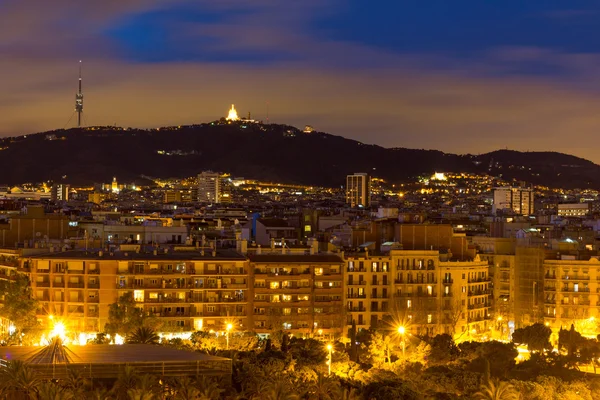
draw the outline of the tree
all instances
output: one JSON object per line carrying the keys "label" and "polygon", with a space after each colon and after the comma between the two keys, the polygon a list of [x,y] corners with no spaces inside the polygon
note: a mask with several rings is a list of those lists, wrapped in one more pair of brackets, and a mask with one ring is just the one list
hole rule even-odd
{"label": "tree", "polygon": [[518,400],[518,395],[514,388],[510,383],[502,381],[495,379],[489,379],[482,384],[479,391],[474,394],[473,397],[474,399],[483,400]]}
{"label": "tree", "polygon": [[317,379],[310,384],[308,391],[308,398],[312,400],[336,400],[340,398],[341,392],[340,384],[338,380],[327,377],[318,372]]}
{"label": "tree", "polygon": [[391,335],[383,336],[381,333],[377,332],[372,335],[371,343],[369,347],[369,354],[374,365],[377,366],[381,366],[385,364],[391,364],[391,358],[395,351],[397,344]]}
{"label": "tree", "polygon": [[349,338],[350,336],[350,350],[349,354],[350,356],[350,360],[354,362],[358,362],[358,354],[357,337],[356,324],[355,320],[352,320],[352,325],[350,331]]}
{"label": "tree", "polygon": [[0,281],[0,289],[3,294],[3,303],[0,309],[0,317],[4,318],[10,321],[15,328],[14,336],[20,338],[23,334],[27,335],[33,333],[41,327],[37,319],[37,313],[39,306],[38,301],[33,298],[29,280],[26,276],[20,275],[16,275],[16,279],[12,281]]}
{"label": "tree", "polygon": [[580,333],[576,331],[574,325],[572,324],[569,330],[564,329],[560,329],[558,337],[558,345],[560,350],[565,349],[567,352],[568,357],[572,357],[579,352],[580,347],[584,344],[585,340]]}
{"label": "tree", "polygon": [[515,358],[519,355],[513,343],[506,343],[495,341],[490,341],[488,342],[480,342],[474,353],[476,357],[471,363],[469,369],[473,371],[481,371],[482,367],[485,364],[491,376],[498,377],[503,377],[516,365]]}
{"label": "tree", "polygon": [[221,398],[221,395],[224,390],[220,389],[218,384],[213,380],[205,376],[201,376],[196,383],[200,393],[198,398],[201,400],[217,400]]}
{"label": "tree", "polygon": [[522,328],[516,329],[513,334],[513,342],[517,344],[525,344],[531,352],[542,352],[547,349],[551,349],[552,347],[549,340],[552,332],[550,328],[541,323],[535,323],[535,324]]}
{"label": "tree", "polygon": [[131,344],[159,344],[160,338],[155,331],[150,328],[142,326],[135,329],[127,338],[127,342]]}
{"label": "tree", "polygon": [[327,357],[327,352],[323,343],[315,339],[310,339],[292,338],[290,341],[290,345],[289,352],[292,356],[299,364],[320,365],[324,363]]}
{"label": "tree", "polygon": [[18,360],[15,360],[8,363],[6,367],[0,370],[0,390],[3,395],[3,398],[15,398],[15,394],[21,393],[30,398],[35,398],[37,392],[42,382],[37,374],[23,362]]}
{"label": "tree", "polygon": [[120,336],[126,337],[137,328],[143,326],[144,322],[144,314],[142,308],[137,307],[132,293],[129,292],[122,295],[117,302],[110,305],[109,310],[108,320],[104,328],[105,332],[111,335],[119,334]]}
{"label": "tree", "polygon": [[436,335],[430,342],[431,350],[428,359],[429,362],[435,364],[445,364],[457,358],[460,353],[460,351],[453,339],[449,334],[442,334],[440,335]]}

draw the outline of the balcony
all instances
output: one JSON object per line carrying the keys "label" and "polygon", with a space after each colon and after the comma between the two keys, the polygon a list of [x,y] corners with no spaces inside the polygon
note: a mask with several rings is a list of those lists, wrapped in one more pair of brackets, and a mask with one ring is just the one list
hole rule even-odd
{"label": "balcony", "polygon": [[544,287],[544,291],[556,291],[556,287],[555,287],[547,286],[549,287]]}
{"label": "balcony", "polygon": [[561,277],[562,280],[572,280],[576,281],[581,280],[589,280],[590,278],[589,276],[577,275],[566,275]]}
{"label": "balcony", "polygon": [[64,288],[65,286],[65,282],[52,282],[52,287],[57,288]]}
{"label": "balcony", "polygon": [[44,282],[46,281],[41,282],[37,281],[39,282],[35,282],[35,286],[39,288],[50,287],[50,282]]}
{"label": "balcony", "polygon": [[556,299],[545,299],[544,302],[546,304],[556,304]]}
{"label": "balcony", "polygon": [[99,283],[89,283],[88,281],[87,287],[90,289],[99,289],[100,285]]}
{"label": "balcony", "polygon": [[468,292],[468,296],[476,296],[485,295],[489,295],[491,294],[491,290],[487,289],[488,290],[480,290],[470,291]]}
{"label": "balcony", "polygon": [[364,307],[354,307],[350,308],[349,306],[348,311],[353,312],[365,312],[366,310],[366,308]]}
{"label": "balcony", "polygon": [[483,283],[487,282],[491,282],[491,279],[489,278],[478,278],[476,279],[469,279],[468,282],[470,284]]}
{"label": "balcony", "polygon": [[347,296],[345,296],[349,299],[362,299],[366,298],[366,294],[357,294],[353,293],[351,294],[347,294]]}
{"label": "balcony", "polygon": [[487,303],[480,303],[478,304],[472,304],[468,305],[468,309],[472,310],[473,309],[480,309],[487,308],[491,307],[491,305]]}
{"label": "balcony", "polygon": [[556,280],[557,276],[556,278],[556,275],[554,275],[546,274],[544,277],[545,279],[550,280]]}
{"label": "balcony", "polygon": [[85,286],[85,284],[83,283],[78,282],[78,283],[73,282],[69,282],[68,284],[68,288],[76,288],[83,289]]}
{"label": "balcony", "polygon": [[87,302],[88,303],[99,303],[99,297],[88,297]]}
{"label": "balcony", "polygon": [[350,281],[346,284],[352,286],[361,286],[366,285],[366,281],[360,281],[356,282],[354,281]]}
{"label": "balcony", "polygon": [[453,281],[455,280],[451,279],[444,278],[442,281],[443,284],[452,284],[455,282]]}

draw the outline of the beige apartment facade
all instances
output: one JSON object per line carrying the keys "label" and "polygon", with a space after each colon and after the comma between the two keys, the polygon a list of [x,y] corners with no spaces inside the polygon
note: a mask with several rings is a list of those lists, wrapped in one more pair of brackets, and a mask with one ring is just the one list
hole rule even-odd
{"label": "beige apartment facade", "polygon": [[282,330],[294,335],[333,338],[343,335],[344,323],[343,290],[343,272],[344,260],[335,254],[255,254],[248,256],[252,285],[250,289],[253,306],[250,329],[260,334]]}
{"label": "beige apartment facade", "polygon": [[110,306],[126,293],[132,293],[137,307],[143,309],[146,315],[159,317],[165,331],[188,331],[202,329],[222,330],[229,322],[237,329],[245,330],[247,326],[248,304],[248,272],[245,257],[233,251],[204,252],[200,250],[191,251],[187,250],[160,254],[155,253],[121,252],[112,253],[76,251],[34,256],[23,261],[19,269],[30,277],[33,295],[40,303],[41,321],[61,319],[70,331],[91,333],[102,331],[108,319]]}
{"label": "beige apartment facade", "polygon": [[446,258],[437,251],[409,250],[391,250],[388,255],[370,255],[366,252],[346,256],[345,297],[344,301],[347,309],[347,324],[356,323],[358,328],[367,329],[371,328],[396,329],[402,325],[411,334],[433,336],[437,334],[447,333],[459,338],[473,337],[487,334],[490,327],[491,313],[489,268],[488,263],[477,258],[471,261],[441,261]]}
{"label": "beige apartment facade", "polygon": [[544,260],[544,322],[554,330],[562,328],[568,329],[572,324],[582,333],[595,335],[600,313],[600,260],[596,257],[591,257],[586,260],[565,259],[551,260]]}

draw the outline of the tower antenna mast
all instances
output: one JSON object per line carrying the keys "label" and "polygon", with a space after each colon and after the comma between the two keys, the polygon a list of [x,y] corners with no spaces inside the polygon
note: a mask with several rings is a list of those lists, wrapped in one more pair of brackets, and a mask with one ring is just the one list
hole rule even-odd
{"label": "tower antenna mast", "polygon": [[78,115],[78,119],[77,126],[79,129],[81,126],[81,118],[83,111],[83,104],[82,81],[82,62],[80,59],[79,64],[79,68],[78,93],[76,94],[76,98],[75,111]]}

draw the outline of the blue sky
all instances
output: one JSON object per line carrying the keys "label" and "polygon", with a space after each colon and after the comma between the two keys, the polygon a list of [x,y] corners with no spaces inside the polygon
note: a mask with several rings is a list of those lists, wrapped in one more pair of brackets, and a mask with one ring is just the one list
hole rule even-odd
{"label": "blue sky", "polygon": [[9,77],[0,93],[0,135],[8,136],[64,127],[72,112],[77,61],[84,59],[85,114],[89,123],[144,127],[185,124],[212,120],[224,115],[232,102],[241,113],[251,112],[264,120],[268,101],[272,121],[302,126],[307,123],[327,132],[388,147],[434,148],[457,153],[480,153],[506,147],[519,150],[553,150],[567,152],[600,162],[594,150],[600,128],[600,91],[598,68],[600,64],[600,3],[588,1],[404,1],[312,0],[283,2],[279,0],[112,0],[80,2],[65,0],[5,0],[0,3],[0,75]]}

